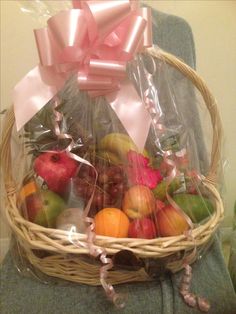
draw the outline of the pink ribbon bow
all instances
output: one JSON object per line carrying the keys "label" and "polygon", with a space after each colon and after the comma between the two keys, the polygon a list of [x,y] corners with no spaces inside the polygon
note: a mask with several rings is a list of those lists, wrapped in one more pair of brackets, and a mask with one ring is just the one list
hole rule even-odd
{"label": "pink ribbon bow", "polygon": [[60,12],[48,20],[46,28],[34,30],[40,60],[40,64],[33,69],[15,86],[13,96],[17,131],[21,129],[44,105],[49,102],[63,86],[68,77],[76,73],[79,89],[88,91],[89,95],[93,97],[104,95],[114,110],[132,139],[140,150],[144,148],[150,125],[151,119],[133,85],[126,76],[126,63],[134,57],[136,53],[152,45],[151,26],[151,13],[149,8],[139,8],[138,1],[129,0],[91,1],[73,0],[73,9]]}

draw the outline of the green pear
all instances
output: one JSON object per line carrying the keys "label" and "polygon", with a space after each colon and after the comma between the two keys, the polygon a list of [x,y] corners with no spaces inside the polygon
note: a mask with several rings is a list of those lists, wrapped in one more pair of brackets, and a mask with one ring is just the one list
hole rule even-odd
{"label": "green pear", "polygon": [[174,202],[191,218],[192,222],[197,223],[199,223],[210,216],[214,211],[214,207],[212,203],[209,199],[205,198],[200,195],[188,194],[177,194],[173,196],[173,198]]}

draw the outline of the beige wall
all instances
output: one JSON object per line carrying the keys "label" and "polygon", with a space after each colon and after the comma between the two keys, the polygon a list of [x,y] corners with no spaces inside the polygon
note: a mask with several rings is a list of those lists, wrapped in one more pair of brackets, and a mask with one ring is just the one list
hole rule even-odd
{"label": "beige wall", "polygon": [[[218,1],[214,0],[208,1],[160,1],[150,0],[144,2],[162,11],[180,16],[186,19],[192,27],[195,39],[197,56],[197,67],[198,71],[205,79],[218,101],[225,130],[225,154],[228,164],[225,177],[226,189],[225,197],[227,210],[227,217],[226,221],[230,224],[230,217],[232,213],[233,204],[236,198],[235,188],[236,182],[236,147],[235,143],[236,127],[236,107],[235,103],[236,97],[235,75],[236,71],[236,1]],[[32,29],[41,26],[31,16],[21,13],[17,1],[5,0],[1,2],[1,78],[1,107],[7,107],[11,102],[11,89],[23,75],[35,65],[37,58]]]}

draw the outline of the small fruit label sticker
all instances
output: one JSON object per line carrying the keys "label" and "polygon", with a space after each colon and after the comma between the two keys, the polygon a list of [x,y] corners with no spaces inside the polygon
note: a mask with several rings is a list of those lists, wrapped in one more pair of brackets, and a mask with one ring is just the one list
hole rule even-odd
{"label": "small fruit label sticker", "polygon": [[48,190],[48,187],[46,183],[42,177],[37,175],[35,175],[35,180],[37,184],[40,188],[44,190]]}

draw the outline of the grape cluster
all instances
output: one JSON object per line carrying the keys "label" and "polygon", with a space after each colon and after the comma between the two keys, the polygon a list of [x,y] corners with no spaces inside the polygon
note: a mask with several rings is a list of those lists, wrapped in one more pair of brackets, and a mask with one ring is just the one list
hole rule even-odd
{"label": "grape cluster", "polygon": [[103,165],[101,166],[97,165],[96,170],[98,174],[96,185],[95,186],[96,174],[93,168],[85,166],[81,167],[77,177],[75,179],[74,183],[75,189],[75,193],[86,201],[88,201],[92,195],[94,189],[94,194],[91,205],[93,209],[97,211],[103,208],[108,207],[115,206],[120,208],[124,193],[127,188],[127,180],[123,167],[111,165],[107,166]]}

